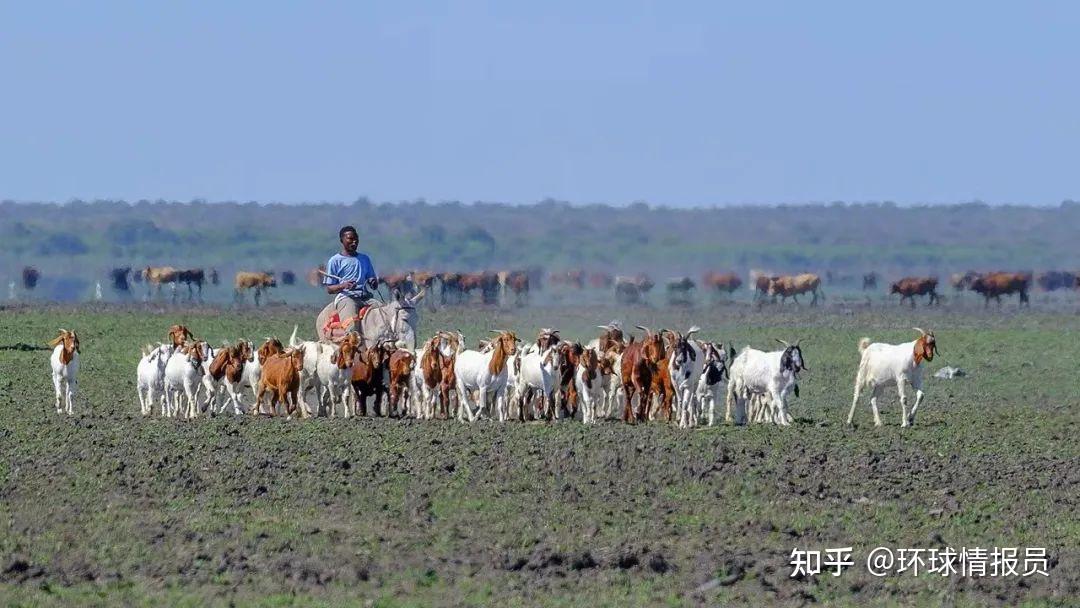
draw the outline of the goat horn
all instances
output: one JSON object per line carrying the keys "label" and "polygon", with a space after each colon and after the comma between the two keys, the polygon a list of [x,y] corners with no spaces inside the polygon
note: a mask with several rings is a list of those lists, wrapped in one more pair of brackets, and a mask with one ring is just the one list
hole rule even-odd
{"label": "goat horn", "polygon": [[636,325],[635,327],[642,330],[646,332],[647,335],[651,335],[652,331],[647,327],[639,325]]}
{"label": "goat horn", "polygon": [[926,332],[920,328],[916,327],[913,327],[914,330],[918,332],[922,335],[926,335]]}
{"label": "goat horn", "polygon": [[777,341],[786,347],[792,346],[789,344],[785,341],[777,338],[773,338]]}
{"label": "goat horn", "polygon": [[689,328],[686,334],[687,337],[691,336],[694,333],[701,331],[701,330],[698,326],[694,325]]}

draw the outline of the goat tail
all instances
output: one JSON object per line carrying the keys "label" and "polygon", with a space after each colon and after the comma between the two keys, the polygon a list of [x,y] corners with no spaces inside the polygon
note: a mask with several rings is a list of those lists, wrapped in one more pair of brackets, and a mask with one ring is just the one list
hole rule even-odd
{"label": "goat tail", "polygon": [[294,328],[290,337],[289,342],[289,347],[295,347],[299,345],[299,343],[297,340],[297,335],[298,325],[294,325]]}
{"label": "goat tail", "polygon": [[861,355],[868,347],[871,343],[871,339],[868,337],[864,337],[859,340],[858,345],[858,349]]}

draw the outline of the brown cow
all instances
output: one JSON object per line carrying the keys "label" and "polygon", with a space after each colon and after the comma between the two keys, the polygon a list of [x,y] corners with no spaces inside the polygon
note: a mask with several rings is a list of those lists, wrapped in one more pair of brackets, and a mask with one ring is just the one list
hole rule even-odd
{"label": "brown cow", "polygon": [[322,284],[323,277],[320,271],[325,272],[325,263],[321,263],[317,268],[310,269],[306,274],[306,282],[313,287],[320,287]]}
{"label": "brown cow", "polygon": [[933,305],[940,302],[940,298],[936,292],[938,281],[938,277],[905,277],[896,282],[892,283],[890,289],[890,294],[901,294],[900,303],[902,305],[904,299],[909,299],[912,308],[915,308],[914,296],[929,295],[929,300],[928,305]]}
{"label": "brown cow", "polygon": [[715,291],[717,293],[725,293],[729,295],[742,286],[743,282],[737,274],[732,272],[720,273],[711,271],[705,273],[702,278],[702,283],[706,289]]}
{"label": "brown cow", "polygon": [[563,285],[578,289],[584,288],[585,284],[586,272],[583,270],[569,270],[561,272],[552,273],[549,278],[550,282],[555,285]]}
{"label": "brown cow", "polygon": [[962,274],[956,273],[951,275],[950,280],[950,284],[958,294],[970,288],[973,281],[980,276],[980,273],[970,270]]}
{"label": "brown cow", "polygon": [[504,292],[508,291],[513,293],[515,297],[515,306],[522,306],[528,303],[529,292],[529,278],[527,272],[519,270],[511,271],[505,273],[505,277],[501,280]]}
{"label": "brown cow", "polygon": [[[388,361],[389,375],[389,395],[390,403],[389,407],[391,416],[405,418],[408,412],[408,404],[410,400],[409,387],[415,363],[415,354],[407,349],[398,349],[391,354]],[[406,396],[405,406],[399,410],[399,402],[403,392]]]}
{"label": "brown cow", "polygon": [[604,289],[611,288],[614,283],[614,278],[611,274],[604,272],[594,272],[589,274],[588,279],[589,286],[595,289]]}
{"label": "brown cow", "polygon": [[990,272],[973,279],[970,289],[984,296],[985,300],[984,307],[988,306],[990,299],[995,298],[1000,307],[1002,295],[1018,294],[1020,307],[1026,304],[1030,307],[1028,292],[1032,278],[1031,273]]}
{"label": "brown cow", "polygon": [[[749,272],[750,282],[755,289],[754,300],[760,303],[769,295],[769,287],[770,283],[773,278],[778,278],[778,275],[774,275],[768,272],[754,269]],[[772,299],[775,301],[775,297]]]}
{"label": "brown cow", "polygon": [[459,273],[445,272],[439,275],[440,283],[440,301],[442,305],[455,304],[460,304],[463,298],[462,283],[462,275]]}
{"label": "brown cow", "polygon": [[262,290],[277,286],[277,282],[272,273],[266,272],[258,272],[238,271],[235,276],[234,284],[235,292],[234,301],[238,303],[242,302],[244,292],[249,289],[255,288],[254,303],[259,307]]}
{"label": "brown cow", "polygon": [[[654,334],[648,327],[636,326],[646,332],[641,342],[635,342],[632,336],[623,353],[621,374],[625,395],[625,400],[623,418],[625,422],[647,421],[649,407],[653,394],[660,395],[662,390],[658,375],[666,356],[664,345],[661,335],[663,331]],[[636,416],[632,409],[632,403],[635,392],[640,396]]]}
{"label": "brown cow", "polygon": [[175,303],[177,295],[176,290],[176,282],[178,277],[178,273],[177,269],[168,266],[162,267],[154,267],[148,266],[142,272],[143,279],[147,284],[147,299],[151,298],[151,291],[155,291],[160,297],[162,284],[170,284],[172,287],[172,298]]}
{"label": "brown cow", "polygon": [[821,280],[817,274],[809,273],[804,273],[800,275],[772,277],[769,281],[768,294],[773,297],[780,295],[782,305],[789,296],[798,304],[797,296],[808,292],[813,294],[811,305],[817,305],[819,296],[825,297],[820,288]]}
{"label": "brown cow", "polygon": [[251,410],[254,415],[261,415],[263,396],[266,392],[270,391],[271,401],[270,416],[277,416],[280,403],[285,402],[287,416],[291,417],[296,410],[301,418],[306,417],[305,409],[299,405],[298,394],[300,383],[300,373],[303,369],[304,347],[286,349],[283,353],[271,355],[262,364],[261,375],[255,405]]}

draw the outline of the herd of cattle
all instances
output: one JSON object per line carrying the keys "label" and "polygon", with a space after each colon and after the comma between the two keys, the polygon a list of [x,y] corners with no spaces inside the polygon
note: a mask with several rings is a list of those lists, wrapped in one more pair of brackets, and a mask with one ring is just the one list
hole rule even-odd
{"label": "herd of cattle", "polygon": [[[399,418],[509,421],[579,419],[586,424],[610,418],[634,424],[654,420],[676,423],[683,428],[716,423],[716,404],[724,390],[726,422],[790,425],[789,397],[799,395],[800,373],[809,371],[799,340],[768,352],[746,346],[737,355],[732,345],[695,339],[697,326],[682,332],[638,326],[643,335],[627,337],[617,320],[602,326],[599,336],[584,343],[563,339],[556,328],[542,328],[534,341],[524,346],[514,332],[501,330],[469,349],[459,331],[438,331],[419,348],[387,340],[368,345],[358,333],[349,333],[337,342],[298,341],[295,327],[287,345],[272,337],[258,346],[244,339],[215,348],[182,325],[170,326],[165,343],[143,347],[135,372],[142,416],[193,418],[209,414],[353,417],[368,415]],[[921,364],[934,358],[937,346],[934,333],[917,329],[918,339],[897,345],[860,340],[854,399],[848,421],[850,425],[862,389],[869,387],[875,424],[881,425],[877,401],[884,386],[897,385],[902,409],[901,426],[910,426],[923,399]],[[81,351],[77,332],[62,330],[52,342],[51,366],[58,413],[73,414]],[[916,401],[908,412],[905,384],[915,389]]]}
{"label": "herd of cattle", "polygon": [[[537,266],[522,270],[470,272],[398,272],[380,277],[380,283],[406,294],[414,294],[423,289],[438,294],[441,305],[459,305],[477,301],[485,305],[512,304],[520,306],[527,303],[530,291],[541,288],[543,273]],[[1080,288],[1079,274],[1065,271],[1029,272],[969,272],[951,275],[949,282],[957,294],[969,290],[982,295],[987,306],[992,298],[1001,304],[1001,297],[1016,294],[1021,305],[1029,304],[1029,292],[1034,285],[1045,291]],[[221,283],[217,269],[184,269],[151,266],[135,271],[130,267],[113,268],[108,275],[114,290],[126,294],[131,291],[130,280],[147,284],[146,298],[161,297],[162,288],[168,286],[175,302],[179,285],[186,285],[189,301],[202,300],[203,285]],[[549,274],[548,284],[574,289],[613,289],[617,302],[624,304],[639,304],[656,285],[648,275],[619,276],[601,272],[576,270]],[[798,303],[798,296],[810,297],[814,306],[824,297],[821,277],[814,273],[786,275],[751,269],[748,283],[757,304],[786,302],[789,298]],[[888,295],[899,295],[901,305],[907,299],[914,308],[916,297],[927,296],[929,305],[940,303],[937,277],[904,277],[890,284]],[[241,302],[248,291],[253,291],[255,304],[259,305],[263,292],[278,285],[277,273],[265,271],[238,271],[234,278],[234,301]],[[735,272],[706,272],[701,278],[701,286],[706,292],[729,296],[744,285],[742,278]],[[699,286],[689,277],[677,277],[666,281],[667,302],[672,305],[691,304],[690,292]],[[22,273],[24,289],[33,290],[42,275],[37,269],[27,266]],[[873,272],[862,275],[862,291],[876,290],[879,276]],[[325,269],[321,266],[307,272],[307,282],[313,286],[321,285],[321,272]],[[287,270],[281,272],[281,284],[291,285],[296,282],[296,273]],[[825,283],[843,280],[827,271]]]}

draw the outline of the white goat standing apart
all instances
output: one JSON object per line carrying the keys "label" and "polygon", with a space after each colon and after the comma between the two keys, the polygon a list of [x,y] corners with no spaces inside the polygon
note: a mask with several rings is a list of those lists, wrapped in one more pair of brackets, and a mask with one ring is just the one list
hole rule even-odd
{"label": "white goat standing apart", "polygon": [[137,367],[137,391],[140,403],[141,415],[146,416],[151,415],[156,396],[164,411],[164,384],[166,363],[175,348],[171,345],[159,344],[156,348],[149,345],[143,349],[141,358]]}
{"label": "white goat standing apart", "polygon": [[[456,355],[454,367],[459,401],[458,420],[464,422],[467,414],[469,422],[477,420],[486,404],[489,394],[494,398],[497,415],[501,420],[505,420],[508,408],[506,403],[507,361],[517,350],[517,344],[519,340],[513,332],[502,331],[494,341],[495,346],[492,350],[483,353],[472,350],[466,350]],[[470,390],[478,391],[478,398],[474,408],[471,396]]]}
{"label": "white goat standing apart", "polygon": [[186,418],[195,418],[198,410],[197,395],[203,374],[202,363],[202,351],[200,343],[188,343],[175,350],[169,358],[165,370],[165,402],[166,410],[162,416],[176,417],[179,413],[180,403],[180,393],[183,392],[187,399]]}
{"label": "white goat standing apart", "polygon": [[76,332],[60,329],[58,336],[48,343],[54,347],[50,358],[51,374],[55,391],[55,404],[57,413],[74,414],[74,398],[78,387],[77,376],[80,364],[79,360],[80,344]]}
{"label": "white goat standing apart", "polygon": [[735,357],[733,348],[730,352],[725,351],[723,343],[700,342],[699,346],[704,358],[702,372],[698,380],[698,385],[696,391],[700,411],[708,407],[708,426],[713,426],[715,421],[715,409],[723,382],[728,375],[728,363]]}
{"label": "white goat standing apart", "polygon": [[[791,345],[781,340],[776,340],[785,346],[785,350],[765,352],[747,347],[737,356],[731,366],[727,392],[725,420],[731,422],[731,409],[734,404],[743,421],[766,419],[783,426],[790,425],[790,417],[787,412],[787,397],[793,390],[797,391],[797,373],[806,369],[798,341]],[[747,412],[748,402],[762,404],[761,412]],[[771,407],[772,413],[763,412]]]}
{"label": "white goat standing apart", "polygon": [[[937,349],[934,333],[915,328],[921,335],[916,341],[899,344],[871,343],[870,338],[863,337],[858,344],[861,357],[854,388],[854,397],[847,421],[847,425],[852,425],[854,413],[863,387],[870,386],[872,390],[870,403],[874,418],[875,426],[882,426],[877,404],[878,399],[884,387],[894,384],[897,388],[902,411],[901,426],[908,427],[914,423],[915,414],[924,396],[922,388],[922,361],[932,361]],[[909,414],[907,410],[907,402],[903,383],[909,383],[916,391],[916,400]]]}

